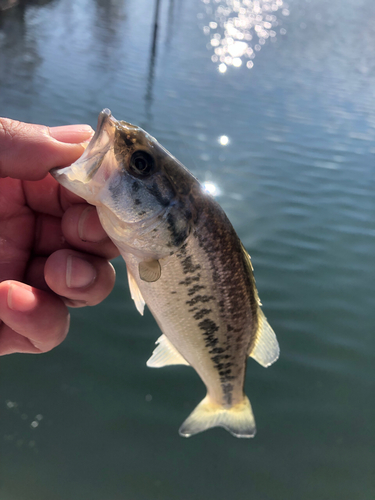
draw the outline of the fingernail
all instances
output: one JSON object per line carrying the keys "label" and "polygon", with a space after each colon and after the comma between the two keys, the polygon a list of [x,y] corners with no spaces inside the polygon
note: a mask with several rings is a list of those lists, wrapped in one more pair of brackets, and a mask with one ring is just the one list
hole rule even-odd
{"label": "fingernail", "polygon": [[99,242],[103,240],[107,237],[100,223],[96,212],[96,208],[92,206],[88,206],[82,213],[79,220],[78,225],[78,234],[82,241],[95,243]]}
{"label": "fingernail", "polygon": [[88,261],[72,255],[69,255],[67,259],[66,278],[66,283],[67,287],[72,288],[84,288],[90,285],[94,282],[97,274],[95,268]]}
{"label": "fingernail", "polygon": [[8,307],[12,310],[19,312],[27,312],[32,310],[35,306],[37,300],[32,290],[32,288],[26,285],[22,285],[12,284],[9,288],[7,297]]}
{"label": "fingernail", "polygon": [[70,125],[54,127],[50,127],[49,131],[51,136],[55,139],[61,142],[68,143],[77,143],[82,142],[88,139],[92,136],[94,132],[90,125],[83,124],[73,124],[75,125]]}

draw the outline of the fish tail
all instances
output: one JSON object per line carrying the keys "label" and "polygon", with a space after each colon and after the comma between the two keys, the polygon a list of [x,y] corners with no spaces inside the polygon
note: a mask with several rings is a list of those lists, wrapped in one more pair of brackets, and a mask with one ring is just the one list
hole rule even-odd
{"label": "fish tail", "polygon": [[240,438],[249,438],[254,436],[256,432],[256,426],[254,417],[249,399],[245,395],[242,402],[229,408],[226,408],[217,404],[207,395],[183,423],[179,430],[180,436],[188,437],[213,427],[223,427],[233,435]]}

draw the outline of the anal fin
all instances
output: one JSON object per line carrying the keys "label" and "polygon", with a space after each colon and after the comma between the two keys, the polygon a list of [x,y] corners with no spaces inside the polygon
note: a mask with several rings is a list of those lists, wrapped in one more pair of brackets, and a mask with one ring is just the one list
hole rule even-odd
{"label": "anal fin", "polygon": [[255,343],[249,355],[251,357],[264,367],[268,367],[278,359],[280,352],[279,345],[275,334],[272,328],[269,324],[260,306],[258,309],[258,330],[257,328]]}
{"label": "anal fin", "polygon": [[165,335],[161,335],[156,342],[157,346],[153,352],[152,356],[150,358],[146,363],[148,367],[157,368],[170,365],[190,365],[182,356],[168,339]]}
{"label": "anal fin", "polygon": [[134,301],[137,309],[142,316],[144,312],[144,310],[145,302],[133,275],[128,271],[128,277],[129,287],[131,295],[131,297]]}

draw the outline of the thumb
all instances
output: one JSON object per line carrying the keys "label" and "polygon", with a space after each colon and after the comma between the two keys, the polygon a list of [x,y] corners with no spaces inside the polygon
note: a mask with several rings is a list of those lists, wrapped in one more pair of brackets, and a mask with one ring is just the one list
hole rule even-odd
{"label": "thumb", "polygon": [[71,165],[84,152],[84,146],[80,143],[91,138],[93,131],[89,125],[71,125],[59,127],[50,127],[20,122],[5,118],[0,118],[0,177],[9,177],[26,180],[39,180],[45,177],[49,170],[54,167]]}

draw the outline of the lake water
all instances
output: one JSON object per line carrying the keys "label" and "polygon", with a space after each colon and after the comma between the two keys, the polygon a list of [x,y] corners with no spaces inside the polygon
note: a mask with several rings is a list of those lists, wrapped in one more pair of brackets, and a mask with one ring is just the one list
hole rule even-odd
{"label": "lake water", "polygon": [[110,107],[115,117],[143,126],[177,157],[203,182],[213,183],[219,200],[251,255],[263,308],[280,341],[281,358],[268,370],[249,360],[246,387],[256,418],[259,433],[253,440],[238,440],[218,428],[186,440],[176,430],[204,395],[203,385],[193,369],[176,366],[153,371],[145,366],[160,332],[149,311],[142,319],[131,302],[123,262],[116,259],[117,285],[108,299],[97,307],[72,311],[72,327],[67,340],[52,352],[41,356],[14,355],[1,358],[0,401],[0,500],[295,500],[372,500],[375,496],[375,358],[374,353],[375,183],[375,2],[368,0],[266,0],[160,0],[155,33],[156,3],[148,0],[57,0],[26,2],[0,13],[0,116],[50,125],[88,122],[95,127],[99,111]]}

